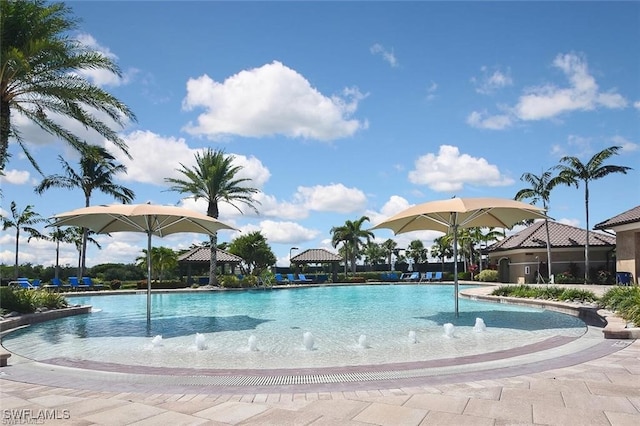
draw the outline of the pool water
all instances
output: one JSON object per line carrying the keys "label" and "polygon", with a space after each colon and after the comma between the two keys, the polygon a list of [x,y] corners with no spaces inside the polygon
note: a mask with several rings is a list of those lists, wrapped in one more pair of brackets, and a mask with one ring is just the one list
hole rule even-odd
{"label": "pool water", "polygon": [[[371,285],[367,286],[342,286],[232,292],[206,291],[153,294],[151,324],[146,322],[146,294],[69,297],[71,304],[92,304],[94,313],[37,324],[9,334],[3,338],[3,345],[12,352],[40,361],[59,357],[135,365],[204,368],[248,368],[253,369],[345,366],[420,361],[491,352],[532,344],[556,336],[578,337],[586,332],[586,325],[578,318],[546,310],[460,299],[459,318],[454,315],[453,285]],[[481,318],[487,326],[485,332],[474,331],[476,318]],[[444,326],[447,322],[455,326],[453,336],[445,336]],[[302,339],[305,333],[311,333],[313,346]],[[250,339],[257,350],[251,350]]]}

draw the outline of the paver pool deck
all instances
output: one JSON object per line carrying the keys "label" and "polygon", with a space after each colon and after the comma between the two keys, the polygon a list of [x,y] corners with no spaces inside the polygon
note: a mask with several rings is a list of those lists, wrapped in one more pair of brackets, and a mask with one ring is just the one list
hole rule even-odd
{"label": "paver pool deck", "polygon": [[[0,412],[2,424],[25,424],[41,416],[39,424],[174,425],[487,425],[535,424],[564,425],[640,425],[640,340],[603,339],[602,328],[590,326],[584,336],[569,341],[553,339],[520,349],[462,359],[440,360],[432,364],[407,363],[390,367],[329,369],[311,374],[286,370],[273,370],[257,375],[255,371],[205,372],[180,367],[159,369],[91,363],[37,362],[12,355],[9,366],[0,368]],[[332,373],[345,377],[345,381],[332,380]],[[272,377],[289,379],[271,384]]]}

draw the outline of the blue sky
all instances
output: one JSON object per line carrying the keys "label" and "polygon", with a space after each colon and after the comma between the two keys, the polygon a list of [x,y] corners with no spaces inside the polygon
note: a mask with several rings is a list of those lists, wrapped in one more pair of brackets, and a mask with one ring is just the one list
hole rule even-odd
{"label": "blue sky", "polygon": [[[568,154],[586,161],[595,153],[614,144],[624,147],[609,163],[635,168],[628,175],[612,175],[590,185],[590,226],[640,204],[640,63],[634,46],[640,45],[640,2],[111,2],[67,2],[81,22],[77,38],[116,60],[123,72],[123,78],[96,72],[86,76],[131,106],[138,119],[120,130],[134,160],[113,151],[129,171],[117,180],[135,191],[137,203],[179,204],[205,213],[206,204],[183,199],[168,190],[163,178],[175,176],[180,163],[191,166],[197,151],[209,147],[230,153],[257,189],[260,215],[222,205],[220,219],[245,233],[259,230],[268,238],[280,265],[287,265],[291,247],[332,249],[330,228],[367,215],[371,226],[411,205],[443,198],[493,196],[511,198],[525,185],[519,178],[525,171],[539,175]],[[13,145],[3,182],[3,214],[14,199],[21,209],[28,204],[45,217],[83,206],[83,194],[77,190],[53,189],[39,196],[32,191],[41,178]],[[74,165],[78,157],[61,143],[14,116],[45,174],[61,173],[58,154]],[[103,249],[89,248],[87,263],[133,262],[146,245],[144,236],[129,232],[98,237]],[[549,215],[560,222],[585,227],[584,188],[560,187],[552,192]],[[51,265],[56,261],[52,243],[22,240],[19,261]],[[190,234],[153,239],[154,245],[179,249],[204,240],[205,236]],[[395,236],[400,248],[419,238],[428,248],[441,233],[425,231]],[[0,234],[2,263],[14,263],[13,230]],[[73,246],[64,246],[60,263],[75,265],[78,257]],[[93,206],[114,201],[97,192],[91,199]],[[389,230],[374,231],[378,242],[394,236]],[[222,230],[218,240],[227,242],[240,234]],[[83,133],[91,143],[104,144],[95,134]],[[76,124],[64,123],[82,133]]]}

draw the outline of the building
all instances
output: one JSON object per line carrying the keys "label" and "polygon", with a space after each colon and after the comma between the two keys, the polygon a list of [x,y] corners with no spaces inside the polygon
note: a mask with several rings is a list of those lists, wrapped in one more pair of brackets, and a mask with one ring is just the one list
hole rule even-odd
{"label": "building", "polygon": [[[493,244],[486,249],[489,264],[497,267],[499,274],[499,281],[513,283],[525,283],[548,282],[548,277],[545,221],[538,221],[525,229],[500,241]],[[584,270],[586,235],[586,230],[557,222],[548,221],[549,229],[552,261],[551,270],[552,275],[569,272],[576,277],[584,277]],[[614,260],[616,240],[612,235],[591,231],[589,235],[589,266],[592,271],[605,270],[614,273]]]}
{"label": "building", "polygon": [[640,274],[640,205],[609,219],[597,224],[594,228],[601,230],[612,230],[616,236],[616,269],[618,273],[624,273],[631,274],[629,281],[640,285],[638,278]]}

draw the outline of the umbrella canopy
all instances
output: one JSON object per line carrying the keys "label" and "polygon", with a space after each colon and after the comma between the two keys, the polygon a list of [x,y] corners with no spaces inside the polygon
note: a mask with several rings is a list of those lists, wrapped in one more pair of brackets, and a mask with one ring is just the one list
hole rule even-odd
{"label": "umbrella canopy", "polygon": [[225,229],[236,229],[211,217],[188,209],[172,206],[145,204],[117,204],[87,207],[55,215],[52,222],[49,226],[74,226],[87,228],[97,233],[106,234],[117,232],[139,232],[147,234],[148,238],[147,259],[147,320],[150,321],[151,304],[150,300],[151,280],[151,242],[152,234],[160,237],[176,233],[196,233],[214,235],[218,230]]}
{"label": "umbrella canopy", "polygon": [[529,204],[509,199],[495,198],[454,198],[420,204],[409,208],[376,225],[371,229],[391,229],[396,235],[402,233],[421,230],[434,230],[447,233],[452,231],[454,238],[454,273],[455,295],[455,313],[458,317],[457,235],[458,228],[489,227],[511,228],[515,224],[527,219],[542,219],[547,218],[543,209]]}

